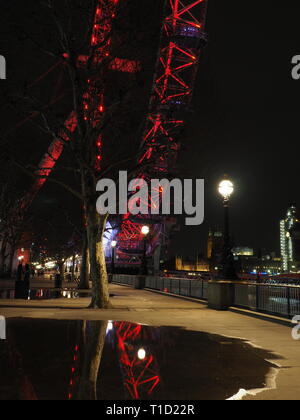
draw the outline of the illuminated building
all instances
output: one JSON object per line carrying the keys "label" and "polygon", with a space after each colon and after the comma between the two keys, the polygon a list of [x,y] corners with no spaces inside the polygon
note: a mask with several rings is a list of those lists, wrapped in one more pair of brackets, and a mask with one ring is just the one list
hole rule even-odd
{"label": "illuminated building", "polygon": [[237,247],[233,249],[233,255],[236,256],[252,256],[254,255],[254,251],[253,248],[245,247]]}
{"label": "illuminated building", "polygon": [[235,255],[234,258],[237,271],[241,274],[257,274],[272,275],[276,275],[280,274],[282,270],[281,265],[281,259],[275,256],[267,255],[260,257],[254,255],[250,256],[244,255]]}
{"label": "illuminated building", "polygon": [[208,261],[207,261],[202,258],[197,258],[197,260],[186,260],[181,257],[176,257],[176,270],[179,271],[183,271],[204,272],[208,272],[210,269]]}
{"label": "illuminated building", "polygon": [[296,269],[294,258],[295,260],[294,249],[294,242],[291,233],[296,223],[299,223],[296,217],[296,207],[293,205],[288,209],[287,214],[285,219],[280,221],[280,245],[282,261],[282,270],[285,272],[290,272]]}
{"label": "illuminated building", "polygon": [[215,259],[222,254],[223,247],[224,245],[223,234],[221,230],[215,231],[211,231],[210,229],[209,233],[207,247],[207,258],[210,259]]}
{"label": "illuminated building", "polygon": [[290,230],[290,234],[291,242],[292,246],[293,258],[292,264],[290,268],[290,272],[299,272],[300,270],[300,221],[296,220],[293,226]]}

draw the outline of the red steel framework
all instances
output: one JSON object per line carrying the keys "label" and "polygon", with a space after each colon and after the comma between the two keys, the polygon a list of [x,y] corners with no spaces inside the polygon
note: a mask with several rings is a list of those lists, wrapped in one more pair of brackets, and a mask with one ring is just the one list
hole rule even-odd
{"label": "red steel framework", "polygon": [[[191,103],[195,79],[202,50],[206,40],[204,29],[206,20],[207,0],[166,0],[161,42],[145,131],[142,141],[139,162],[143,166],[149,162],[149,168],[140,173],[140,177],[146,179],[159,176],[167,176],[175,165],[180,143],[180,134],[186,120],[186,115]],[[156,361],[152,354],[147,355],[144,360],[139,360],[135,343],[141,333],[141,327],[123,323],[115,323],[121,366],[124,378],[124,384],[131,398],[137,399],[152,394],[160,382]],[[91,48],[97,48],[95,56],[96,64],[108,57],[110,52],[112,23],[120,0],[99,0],[96,10],[91,43]],[[76,131],[77,121],[76,113],[72,112],[66,122],[60,137],[54,140],[40,163],[38,172],[39,178],[31,190],[23,200],[23,209],[29,206],[37,193],[47,180],[63,151],[65,142],[69,140],[67,133]],[[128,215],[123,222],[119,235],[119,246],[122,251],[141,250],[141,224],[145,220],[132,220]],[[100,92],[90,80],[88,92],[84,95],[83,101],[86,114],[85,118],[90,118],[93,124],[99,124],[105,109],[104,92]],[[138,63],[116,58],[111,64],[111,69],[126,72],[138,71]],[[152,222],[155,226],[153,244],[161,241],[162,219]],[[103,140],[101,135],[97,141],[97,153],[95,157],[95,165],[101,171],[101,149]],[[74,376],[78,359],[78,348],[76,344],[70,386],[74,386]],[[79,58],[79,66],[87,60],[85,56]],[[73,397],[70,389],[69,400]]]}
{"label": "red steel framework", "polygon": [[[139,175],[144,179],[163,177],[167,177],[175,166],[181,139],[180,135],[186,121],[186,114],[190,107],[201,53],[206,42],[205,26],[208,0],[166,0],[160,49],[146,124],[145,132],[142,141],[139,163],[144,167],[149,163],[149,167]],[[153,225],[153,239],[148,251],[153,254],[153,247],[162,242],[162,230],[164,223],[162,218],[156,222],[150,216],[148,220],[140,216],[139,220],[129,218],[131,214],[127,214],[118,237],[120,249],[127,252],[131,249],[133,253],[141,249],[142,236],[141,231],[141,224],[148,222]],[[148,207],[154,206],[149,196]],[[159,196],[162,191],[156,192]]]}
{"label": "red steel framework", "polygon": [[[147,179],[161,176],[166,177],[175,166],[177,154],[180,147],[180,135],[186,121],[186,115],[191,103],[195,79],[202,50],[206,42],[205,27],[207,4],[208,0],[166,0],[162,31],[161,42],[145,130],[141,144],[141,150],[139,162],[145,169],[142,173],[138,174],[140,178]],[[118,10],[118,4],[127,0],[99,0],[96,8],[90,47],[96,64],[110,57],[111,38],[113,21]],[[38,178],[31,190],[23,199],[22,206],[25,209],[29,207],[35,196],[46,181],[64,150],[65,142],[69,140],[68,133],[72,134],[76,130],[77,124],[76,113],[72,112],[66,122],[65,127],[58,138],[53,141],[44,157],[41,161],[37,172]],[[142,246],[141,224],[146,222],[142,217],[131,219],[129,212],[123,220],[118,237],[120,251],[128,254],[141,252]],[[91,120],[94,125],[100,124],[105,108],[105,101],[104,92],[99,91],[96,81],[90,80],[88,90],[84,96],[83,101],[85,112],[85,118]],[[132,72],[139,71],[139,64],[133,61],[115,58],[111,60],[110,69],[125,72]],[[145,220],[153,225],[152,251],[161,240],[161,235],[164,224],[162,217],[153,219],[151,216]],[[100,134],[96,145],[95,167],[101,172],[101,153],[103,138]],[[82,55],[78,60],[78,65],[85,65],[87,57]],[[149,201],[148,206],[154,205]],[[160,195],[161,191],[156,192]]]}
{"label": "red steel framework", "polygon": [[[133,400],[146,399],[153,397],[156,391],[158,391],[161,380],[159,373],[158,363],[155,356],[151,351],[150,346],[146,344],[151,341],[151,336],[148,338],[145,328],[141,325],[125,322],[112,322],[112,331],[108,330],[107,333],[112,332],[114,342],[116,346],[123,381],[123,385],[128,398]],[[80,380],[81,370],[80,350],[77,343],[74,348],[72,359],[71,370],[68,392],[68,400],[76,399],[76,394]],[[139,357],[139,350],[144,351],[144,357]]]}
{"label": "red steel framework", "polygon": [[[116,12],[116,10],[119,0],[99,0],[96,8],[90,44],[91,52],[95,65],[99,65],[99,63],[110,56],[111,35],[112,25]],[[39,164],[39,168],[37,172],[37,180],[27,195],[23,199],[22,207],[25,209],[29,207],[39,190],[44,185],[54,168],[64,149],[65,143],[76,129],[77,125],[77,117],[74,110],[68,118],[65,124],[65,128],[56,139],[53,140],[46,153]],[[99,124],[105,109],[104,104],[104,94],[100,92],[93,80],[89,80],[89,88],[83,98],[85,114],[85,118],[91,120],[94,125]],[[128,63],[124,60],[120,62],[117,59],[112,61],[111,67],[114,71],[117,67],[122,71],[134,71],[130,66],[130,62]],[[99,171],[101,167],[101,158],[102,136],[100,135],[97,141],[96,147],[95,166]],[[85,65],[88,57],[81,55],[78,59],[78,66]],[[65,58],[68,58],[65,53]]]}
{"label": "red steel framework", "polygon": [[121,369],[123,376],[124,386],[128,394],[131,399],[145,399],[150,398],[157,389],[161,381],[158,370],[158,365],[155,356],[151,353],[149,349],[143,349],[145,358],[139,358],[139,352],[141,344],[141,340],[143,335],[143,326],[124,322],[114,322],[114,326],[119,354],[119,358]]}

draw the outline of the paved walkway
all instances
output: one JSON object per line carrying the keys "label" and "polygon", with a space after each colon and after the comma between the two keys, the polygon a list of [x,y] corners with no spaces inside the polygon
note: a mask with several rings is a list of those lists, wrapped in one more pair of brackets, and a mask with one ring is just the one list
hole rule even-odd
{"label": "paved walkway", "polygon": [[[247,399],[290,400],[300,399],[300,341],[293,340],[291,336],[292,325],[290,327],[240,314],[233,312],[220,312],[207,309],[206,305],[199,303],[163,295],[147,291],[139,291],[113,284],[111,288],[113,309],[107,310],[90,310],[86,309],[89,302],[89,298],[71,299],[62,299],[46,301],[18,301],[0,300],[0,315],[7,317],[20,317],[60,319],[109,320],[137,322],[154,326],[178,326],[188,329],[243,339],[252,343],[256,347],[270,351],[270,360],[281,367],[276,378],[276,389],[270,389],[256,395],[246,397]],[[274,371],[267,381],[271,388],[275,385]]]}

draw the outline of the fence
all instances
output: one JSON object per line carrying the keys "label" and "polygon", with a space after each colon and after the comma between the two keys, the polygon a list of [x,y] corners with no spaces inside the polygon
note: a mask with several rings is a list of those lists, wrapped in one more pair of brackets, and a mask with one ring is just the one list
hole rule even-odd
{"label": "fence", "polygon": [[[208,282],[205,280],[193,279],[175,278],[154,276],[146,277],[145,286],[146,288],[176,295],[186,297],[196,298],[206,300],[208,296]],[[115,275],[114,278],[114,283],[118,283],[124,285],[130,286],[134,286],[134,276],[126,275]]]}
{"label": "fence", "polygon": [[260,312],[264,312],[276,315],[284,316],[289,318],[300,314],[300,287],[298,286],[270,285],[266,284],[244,283],[246,284],[236,283],[235,286],[235,293],[234,306],[237,306]]}
{"label": "fence", "polygon": [[198,280],[177,278],[159,277],[146,277],[146,288],[165,292],[180,296],[187,297],[202,299],[206,300],[208,296],[208,282],[204,280]]}
{"label": "fence", "polygon": [[[267,313],[291,318],[296,315],[300,315],[300,286],[259,284],[247,282],[243,283],[239,282],[233,282],[234,286],[234,301],[232,306],[243,308],[259,312]],[[145,286],[147,289],[160,291],[171,294],[185,297],[189,297],[204,300],[208,300],[208,291],[209,283],[207,280],[195,279],[189,279],[170,277],[150,277],[146,277]],[[134,276],[124,275],[114,276],[114,282],[134,287]]]}

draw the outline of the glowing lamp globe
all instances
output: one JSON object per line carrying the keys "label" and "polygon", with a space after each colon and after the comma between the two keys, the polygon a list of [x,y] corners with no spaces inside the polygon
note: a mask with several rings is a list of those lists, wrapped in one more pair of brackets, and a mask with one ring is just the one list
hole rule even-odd
{"label": "glowing lamp globe", "polygon": [[142,234],[145,236],[147,236],[149,233],[150,232],[150,228],[147,226],[143,226],[141,230]]}
{"label": "glowing lamp globe", "polygon": [[138,350],[138,357],[140,360],[144,360],[146,357],[146,353],[145,349],[142,348]]}
{"label": "glowing lamp globe", "polygon": [[114,248],[117,246],[117,241],[113,240],[111,243],[111,247]]}
{"label": "glowing lamp globe", "polygon": [[225,200],[228,200],[234,191],[234,187],[233,183],[229,180],[223,180],[219,185],[218,192],[222,195]]}

